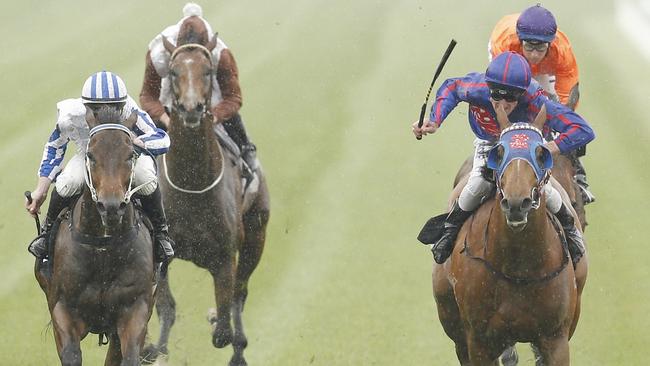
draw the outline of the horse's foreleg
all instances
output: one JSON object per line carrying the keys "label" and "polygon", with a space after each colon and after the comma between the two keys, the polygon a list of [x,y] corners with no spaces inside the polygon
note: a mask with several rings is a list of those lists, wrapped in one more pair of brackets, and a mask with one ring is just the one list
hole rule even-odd
{"label": "horse's foreleg", "polygon": [[159,279],[156,291],[156,301],[155,305],[157,314],[160,324],[160,332],[157,345],[149,344],[143,350],[142,355],[145,363],[154,363],[157,357],[161,355],[167,355],[169,351],[167,347],[172,326],[174,325],[176,312],[176,303],[170,288],[169,281],[170,273],[168,272],[167,276]]}
{"label": "horse's foreleg", "polygon": [[87,333],[85,325],[81,322],[75,321],[69,311],[62,303],[58,302],[54,306],[51,311],[51,315],[57,349],[62,366],[74,366],[82,364],[82,356],[80,346],[80,341]]}
{"label": "horse's foreleg", "polygon": [[561,366],[570,364],[570,358],[568,338],[566,334],[564,334],[550,338],[541,338],[533,344],[537,349],[542,359],[536,362],[537,366],[546,365]]}
{"label": "horse's foreleg", "polygon": [[[143,346],[147,328],[147,324],[151,314],[151,309],[146,298],[141,297],[130,307],[125,309],[118,320],[117,325],[117,331],[121,347],[122,359],[121,366],[140,366],[140,353]],[[153,298],[148,300],[153,303]],[[150,295],[142,295],[145,297]]]}
{"label": "horse's foreleg", "polygon": [[104,366],[119,366],[122,359],[121,348],[119,337],[115,334],[110,336],[110,340]]}
{"label": "horse's foreleg", "polygon": [[218,264],[210,270],[213,278],[215,293],[215,300],[217,305],[216,314],[208,319],[213,326],[212,341],[214,346],[218,348],[222,348],[228,345],[232,342],[233,334],[231,323],[231,308],[233,304],[234,283],[235,271],[235,254],[234,251],[219,254],[217,257],[222,259]]}
{"label": "horse's foreleg", "polygon": [[230,366],[242,366],[247,364],[243,355],[243,353],[248,344],[243,325],[242,315],[247,297],[248,293],[247,285],[250,277],[260,261],[264,247],[266,236],[266,227],[269,216],[269,210],[261,210],[247,213],[244,217],[244,225],[245,235],[244,240],[239,252],[235,282],[234,295],[231,314],[233,318],[234,332],[232,344],[233,345],[234,353],[230,361]]}
{"label": "horse's foreleg", "polygon": [[495,348],[490,346],[486,341],[485,336],[473,333],[475,334],[469,334],[467,338],[468,351],[469,355],[470,363],[472,365],[499,366],[499,360],[500,352],[495,350]]}

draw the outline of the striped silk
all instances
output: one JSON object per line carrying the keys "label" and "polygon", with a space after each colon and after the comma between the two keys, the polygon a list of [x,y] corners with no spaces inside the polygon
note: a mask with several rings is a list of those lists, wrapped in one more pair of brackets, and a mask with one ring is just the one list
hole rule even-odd
{"label": "striped silk", "polygon": [[85,82],[82,89],[82,98],[84,102],[97,103],[112,103],[125,101],[127,97],[127,92],[126,87],[122,79],[117,75],[107,71],[101,71],[90,76]]}

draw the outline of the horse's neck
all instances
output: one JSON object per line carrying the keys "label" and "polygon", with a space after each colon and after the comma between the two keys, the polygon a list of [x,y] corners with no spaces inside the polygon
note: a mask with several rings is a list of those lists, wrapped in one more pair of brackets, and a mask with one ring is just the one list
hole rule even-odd
{"label": "horse's neck", "polygon": [[546,272],[550,263],[561,262],[561,255],[554,254],[553,247],[562,248],[556,243],[557,235],[551,235],[553,228],[546,214],[545,202],[541,201],[540,208],[531,211],[528,215],[528,220],[525,228],[519,232],[514,232],[507,224],[505,216],[497,203],[490,219],[494,224],[488,234],[489,240],[486,256],[489,261],[504,273],[521,276],[529,274],[542,274]]}
{"label": "horse's neck", "polygon": [[203,123],[200,127],[195,129],[173,127],[180,124],[172,122],[172,126],[169,131],[170,138],[172,142],[170,149],[166,157],[166,162],[169,168],[169,173],[173,181],[180,186],[185,188],[194,187],[204,187],[210,185],[221,172],[224,167],[223,161],[224,157],[215,132],[213,130],[211,124]]}
{"label": "horse's neck", "polygon": [[132,203],[128,204],[124,217],[121,223],[118,227],[110,228],[106,228],[103,224],[95,203],[92,199],[88,190],[86,189],[81,197],[73,208],[73,220],[72,224],[75,230],[86,235],[97,237],[112,236],[127,232],[134,226],[135,216],[135,212]]}

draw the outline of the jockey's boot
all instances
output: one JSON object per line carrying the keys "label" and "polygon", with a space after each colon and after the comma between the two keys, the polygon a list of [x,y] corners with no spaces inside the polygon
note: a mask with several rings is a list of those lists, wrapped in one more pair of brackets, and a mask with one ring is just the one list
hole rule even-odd
{"label": "jockey's boot", "polygon": [[141,195],[140,200],[142,207],[152,224],[154,233],[154,258],[155,262],[160,263],[167,262],[174,257],[173,240],[169,237],[168,228],[166,217],[162,203],[162,197],[159,185],[154,192],[147,196]]}
{"label": "jockey's boot", "polygon": [[574,167],[575,171],[574,179],[578,186],[583,199],[583,204],[586,205],[595,202],[596,198],[593,193],[589,191],[589,185],[587,181],[586,173],[583,165],[578,157],[574,157],[573,162]]}
{"label": "jockey's boot", "polygon": [[256,169],[256,146],[249,140],[240,115],[236,114],[234,117],[224,122],[224,127],[229,136],[230,136],[240,149],[242,157],[245,163],[246,167],[244,167],[245,174],[252,176],[252,174]]}
{"label": "jockey's boot", "polygon": [[558,219],[564,231],[567,240],[568,248],[570,254],[574,265],[577,264],[585,252],[585,247],[582,234],[575,225],[574,218],[571,212],[563,202],[559,211],[555,215]]}
{"label": "jockey's boot", "polygon": [[439,264],[444,263],[451,254],[453,250],[456,238],[461,227],[464,222],[472,213],[472,211],[465,211],[461,209],[458,203],[458,200],[456,200],[444,223],[443,233],[439,240],[434,244],[431,250],[433,254],[435,262]]}
{"label": "jockey's boot", "polygon": [[50,199],[47,213],[41,228],[41,233],[28,245],[28,251],[42,262],[43,260],[48,258],[49,246],[48,248],[50,233],[53,225],[56,219],[62,210],[71,203],[75,196],[67,197],[61,197],[55,189],[53,189]]}

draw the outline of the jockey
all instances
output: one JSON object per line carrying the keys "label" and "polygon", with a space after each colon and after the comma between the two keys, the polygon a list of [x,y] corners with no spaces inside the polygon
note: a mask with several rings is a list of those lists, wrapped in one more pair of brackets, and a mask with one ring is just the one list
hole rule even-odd
{"label": "jockey", "polygon": [[[585,120],[569,108],[548,98],[535,80],[531,80],[530,68],[524,57],[514,52],[504,52],[496,57],[489,65],[485,74],[471,73],[463,77],[447,79],[439,89],[428,120],[419,128],[417,122],[412,125],[413,132],[417,138],[435,132],[449,114],[461,101],[469,103],[469,123],[476,137],[473,165],[468,181],[445,220],[442,237],[434,245],[432,250],[436,263],[443,263],[449,256],[453,249],[454,242],[462,224],[492,191],[495,184],[485,179],[482,173],[486,167],[488,151],[497,143],[501,131],[496,119],[497,110],[508,115],[510,120],[519,121],[532,121],[541,108],[545,103],[548,113],[544,128],[545,132],[554,131],[560,133],[553,141],[549,141],[545,145],[553,155],[565,154],[583,146],[595,138],[594,132]],[[546,196],[546,206],[559,220],[565,232],[573,262],[577,263],[584,253],[584,245],[582,235],[575,225],[571,210],[564,204],[558,191],[550,184],[546,184],[543,191]]]}
{"label": "jockey", "polygon": [[[216,67],[212,82],[213,88],[210,108],[215,124],[223,123],[225,130],[238,146],[241,152],[244,161],[250,170],[256,170],[256,147],[249,139],[245,130],[239,111],[242,105],[242,98],[238,76],[238,69],[232,52],[221,39],[217,38],[216,47],[211,51],[212,62]],[[204,23],[207,30],[206,43],[218,35],[212,33],[211,25],[202,17],[202,9],[198,4],[188,3],[183,8],[183,18],[177,23],[166,28],[149,43],[146,59],[145,73],[140,98],[141,107],[148,112],[152,118],[165,128],[169,127],[170,119],[168,112],[172,104],[172,93],[169,77],[169,67],[170,55],[163,45],[163,36],[174,45],[178,47],[177,40],[182,23],[189,17],[195,16],[200,18]]]}
{"label": "jockey", "polygon": [[[499,20],[492,32],[488,45],[489,61],[504,51],[512,51],[523,55],[530,64],[533,78],[538,81],[549,97],[575,110],[579,100],[579,86],[577,62],[568,38],[562,31],[558,30],[554,15],[549,11],[538,4],[524,10],[521,14],[514,14],[508,15]],[[584,203],[588,204],[595,201],[595,197],[589,190],[585,170],[578,158],[586,153],[581,149],[576,152],[576,157],[572,160],[576,170],[575,179],[580,188]]]}
{"label": "jockey", "polygon": [[[55,181],[55,189],[53,190],[41,235],[31,242],[28,249],[41,262],[47,258],[49,250],[48,245],[51,228],[60,212],[82,193],[85,183],[85,158],[90,130],[85,118],[87,108],[97,115],[98,111],[105,108],[113,108],[121,110],[121,115],[125,119],[135,110],[139,116],[133,128],[133,144],[155,155],[167,153],[171,141],[165,131],[155,127],[148,114],[138,108],[137,104],[127,93],[126,86],[120,77],[110,72],[104,71],[91,75],[83,85],[81,98],[63,100],[57,103],[58,116],[55,128],[44,148],[43,156],[38,173],[39,179],[36,187],[32,193],[33,203],[26,202],[26,208],[32,216],[36,215],[46,198],[51,184]],[[173,242],[169,237],[166,218],[162,204],[160,189],[157,182],[156,168],[153,158],[147,154],[141,154],[137,159],[134,170],[134,184],[137,186],[153,179],[150,183],[139,190],[138,194],[143,208],[153,225],[156,245],[154,251],[156,262],[162,262],[174,257]],[[77,148],[77,154],[71,158],[63,170],[61,166],[69,141],[73,141]]]}

